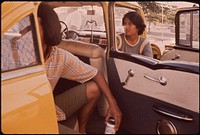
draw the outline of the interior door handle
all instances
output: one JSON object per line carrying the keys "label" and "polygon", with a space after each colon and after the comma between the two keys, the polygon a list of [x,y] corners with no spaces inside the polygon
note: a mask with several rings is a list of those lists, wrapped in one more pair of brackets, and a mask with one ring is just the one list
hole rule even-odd
{"label": "interior door handle", "polygon": [[172,108],[162,105],[158,106],[154,105],[153,108],[154,111],[161,114],[169,116],[175,118],[187,121],[192,121],[193,119],[193,117],[192,116],[181,111],[176,110]]}
{"label": "interior door handle", "polygon": [[144,75],[144,77],[148,79],[159,83],[164,86],[168,83],[167,82],[166,78],[161,76],[162,77],[156,78],[154,78],[147,75]]}

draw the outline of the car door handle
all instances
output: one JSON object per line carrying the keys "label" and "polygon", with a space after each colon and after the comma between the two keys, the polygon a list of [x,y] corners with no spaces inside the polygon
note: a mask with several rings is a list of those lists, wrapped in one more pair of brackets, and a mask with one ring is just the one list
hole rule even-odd
{"label": "car door handle", "polygon": [[176,110],[166,106],[161,106],[163,105],[158,106],[154,105],[153,108],[153,109],[155,112],[163,114],[171,117],[187,121],[192,121],[193,119],[193,117],[192,116],[181,111]]}
{"label": "car door handle", "polygon": [[150,80],[160,83],[160,84],[165,86],[167,83],[167,81],[165,77],[162,77],[162,76],[157,79],[158,78],[154,78],[147,75],[144,75],[144,77]]}

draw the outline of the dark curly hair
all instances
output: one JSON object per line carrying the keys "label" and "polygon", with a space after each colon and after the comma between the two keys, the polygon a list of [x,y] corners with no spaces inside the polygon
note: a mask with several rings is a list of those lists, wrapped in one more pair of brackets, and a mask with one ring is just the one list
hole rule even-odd
{"label": "dark curly hair", "polygon": [[136,25],[136,27],[138,30],[138,35],[141,35],[144,31],[146,27],[145,23],[144,25],[144,21],[141,16],[141,15],[136,12],[132,11],[133,12],[129,12],[125,14],[122,20],[122,25],[124,25],[124,21],[126,17],[127,18],[131,21],[132,24]]}
{"label": "dark curly hair", "polygon": [[38,18],[39,16],[41,18],[41,22],[44,35],[44,41],[47,45],[51,46],[55,46],[59,44],[61,41],[62,36],[61,31],[61,26],[59,20],[59,19],[56,13],[53,9],[52,7],[51,7],[47,4],[42,2],[42,4],[41,2],[38,8]]}

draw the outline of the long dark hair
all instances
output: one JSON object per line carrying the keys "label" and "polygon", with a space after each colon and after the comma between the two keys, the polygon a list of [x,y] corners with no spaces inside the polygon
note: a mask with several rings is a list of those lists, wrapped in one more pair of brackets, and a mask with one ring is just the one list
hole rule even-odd
{"label": "long dark hair", "polygon": [[41,22],[43,31],[44,41],[48,46],[53,46],[58,45],[61,41],[62,34],[61,33],[61,26],[59,20],[59,19],[56,13],[53,9],[52,7],[51,7],[47,4],[42,2],[42,4],[41,2],[38,8],[38,17],[42,18],[41,19]]}
{"label": "long dark hair", "polygon": [[143,20],[141,16],[139,16],[141,15],[136,12],[132,11],[133,12],[129,12],[125,14],[122,20],[122,25],[124,25],[124,21],[126,17],[127,18],[131,21],[132,24],[136,25],[136,26],[138,30],[138,35],[141,35],[144,31],[146,27],[146,25],[145,25]]}

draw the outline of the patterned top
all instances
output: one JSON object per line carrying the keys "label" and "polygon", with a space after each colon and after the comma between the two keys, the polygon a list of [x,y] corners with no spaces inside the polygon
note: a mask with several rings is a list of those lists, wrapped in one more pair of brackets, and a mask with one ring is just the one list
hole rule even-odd
{"label": "patterned top", "polygon": [[[136,44],[132,45],[127,42],[129,41],[127,41],[124,33],[123,33],[121,34],[120,34],[122,41],[122,46],[121,51],[127,52],[129,53],[133,53],[140,54],[139,51],[140,53],[140,48],[142,44],[145,40],[146,39],[140,36],[139,37],[139,38]],[[153,57],[152,50],[149,40],[145,45],[145,46],[142,52],[142,55],[150,57]]]}
{"label": "patterned top", "polygon": [[[68,80],[73,80],[78,82],[83,83],[91,79],[96,75],[98,70],[96,68],[89,65],[85,63],[78,59],[78,57],[74,56],[74,55],[67,51],[54,46],[53,48],[52,46],[52,50],[49,57],[45,62],[45,66],[47,74],[47,77],[50,83],[53,91],[60,77],[63,78],[70,79]],[[56,109],[57,119],[58,121],[65,120],[66,118],[65,113],[57,106],[56,105]]]}

